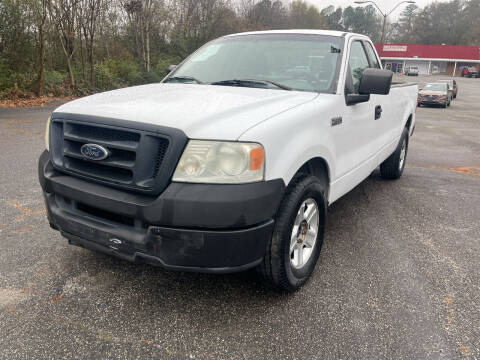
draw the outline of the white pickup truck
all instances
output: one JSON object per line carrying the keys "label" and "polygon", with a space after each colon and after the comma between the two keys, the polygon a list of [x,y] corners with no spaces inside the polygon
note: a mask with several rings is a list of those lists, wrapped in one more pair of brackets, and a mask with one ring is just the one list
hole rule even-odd
{"label": "white pickup truck", "polygon": [[39,160],[39,176],[45,199],[50,224],[73,244],[131,261],[151,264],[174,270],[221,273],[255,269],[275,289],[293,292],[306,282],[315,267],[322,246],[327,207],[357,185],[379,166],[382,177],[395,180],[403,174],[410,136],[414,131],[418,89],[416,85],[391,85],[392,72],[381,69],[380,61],[371,41],[363,35],[330,31],[293,30],[242,33],[223,37],[206,44],[173,69],[161,83],[110,91],[72,101],[56,109],[48,120],[45,151]]}

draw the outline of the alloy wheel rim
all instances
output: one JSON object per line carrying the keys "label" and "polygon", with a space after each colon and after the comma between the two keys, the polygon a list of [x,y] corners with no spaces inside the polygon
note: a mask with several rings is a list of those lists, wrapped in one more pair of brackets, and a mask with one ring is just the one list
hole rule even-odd
{"label": "alloy wheel rim", "polygon": [[399,169],[401,170],[403,167],[405,161],[406,153],[406,140],[404,139],[402,143],[402,146],[400,154]]}
{"label": "alloy wheel rim", "polygon": [[309,260],[313,253],[316,244],[319,227],[319,209],[315,200],[311,198],[307,198],[300,206],[295,219],[291,235],[290,248],[289,254],[291,266],[296,269],[302,268]]}

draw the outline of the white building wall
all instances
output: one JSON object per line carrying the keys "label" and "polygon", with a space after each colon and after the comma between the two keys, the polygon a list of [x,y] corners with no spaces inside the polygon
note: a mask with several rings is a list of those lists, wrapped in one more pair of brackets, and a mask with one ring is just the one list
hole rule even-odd
{"label": "white building wall", "polygon": [[414,66],[418,67],[419,71],[419,74],[423,75],[428,74],[429,66],[429,61],[425,60],[414,60],[416,61],[410,60],[406,60],[405,63],[405,67]]}

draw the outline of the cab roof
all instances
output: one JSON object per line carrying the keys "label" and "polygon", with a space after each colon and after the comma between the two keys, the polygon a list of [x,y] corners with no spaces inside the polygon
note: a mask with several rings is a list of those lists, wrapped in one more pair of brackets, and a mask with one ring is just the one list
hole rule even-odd
{"label": "cab roof", "polygon": [[295,34],[318,35],[324,35],[340,37],[351,36],[357,36],[369,39],[367,36],[359,34],[344,32],[345,31],[324,30],[302,29],[292,29],[290,30],[276,30],[256,31],[237,33],[224,36],[226,37],[248,35],[276,34]]}

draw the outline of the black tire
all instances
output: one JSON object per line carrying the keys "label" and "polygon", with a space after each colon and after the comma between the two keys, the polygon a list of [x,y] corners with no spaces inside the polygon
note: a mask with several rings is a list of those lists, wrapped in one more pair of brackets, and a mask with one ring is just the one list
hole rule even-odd
{"label": "black tire", "polygon": [[[402,135],[396,149],[392,155],[388,158],[380,165],[380,169],[381,177],[385,179],[397,179],[401,177],[404,170],[408,152],[409,134],[408,129],[404,128]],[[401,162],[401,156],[403,144],[405,144],[405,152],[403,162]]]}
{"label": "black tire", "polygon": [[442,104],[442,108],[447,108],[448,104],[448,99],[447,101],[446,99],[444,104]]}
{"label": "black tire", "polygon": [[[323,242],[325,222],[327,206],[327,182],[310,175],[300,175],[289,185],[286,191],[277,213],[275,225],[272,237],[267,245],[266,251],[263,262],[256,268],[257,272],[264,281],[275,290],[283,292],[292,292],[298,289],[305,284],[313,271],[317,262]],[[292,265],[290,248],[294,223],[301,206],[308,199],[313,199],[318,207],[319,219],[316,240],[308,260],[302,267],[296,268]]]}

